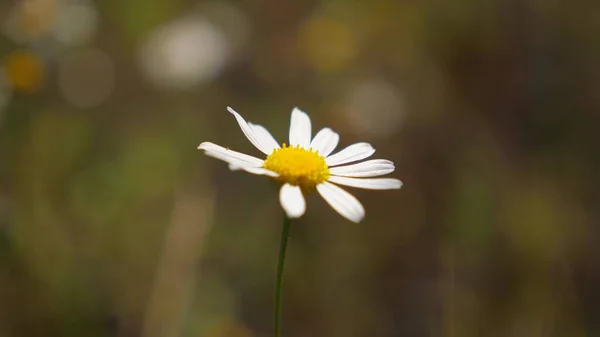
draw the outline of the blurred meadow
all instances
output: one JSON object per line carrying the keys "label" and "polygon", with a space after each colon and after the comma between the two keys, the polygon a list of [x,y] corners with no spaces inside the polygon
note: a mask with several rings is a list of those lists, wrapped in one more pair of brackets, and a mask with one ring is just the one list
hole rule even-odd
{"label": "blurred meadow", "polygon": [[296,105],[312,116],[313,132],[327,125],[341,134],[340,148],[360,140],[375,145],[377,158],[393,159],[404,188],[395,192],[348,189],[365,204],[365,221],[355,225],[335,213],[317,194],[309,197],[307,215],[293,223],[284,283],[283,336],[303,336],[584,337],[600,336],[600,154],[600,42],[600,2],[589,0],[568,3],[557,0],[424,1],[404,0],[220,1],[160,0],[0,0],[0,337],[70,336],[167,337],[256,337],[271,336],[273,289],[282,213],[275,184],[263,177],[229,171],[227,165],[196,150],[199,143],[209,141],[258,156],[225,107],[232,106],[248,120],[266,126],[280,142],[286,142],[291,109]]}

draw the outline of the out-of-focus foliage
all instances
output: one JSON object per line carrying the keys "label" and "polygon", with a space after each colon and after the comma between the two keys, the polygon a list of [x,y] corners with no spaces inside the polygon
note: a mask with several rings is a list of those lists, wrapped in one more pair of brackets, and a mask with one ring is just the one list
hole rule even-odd
{"label": "out-of-focus foliage", "polygon": [[600,236],[600,132],[599,5],[594,2],[475,0],[443,1],[354,1],[22,0],[0,2],[0,336],[178,336],[249,337],[270,335],[273,286],[281,217],[276,190],[268,180],[236,172],[195,150],[200,141],[210,141],[258,156],[224,108],[230,104],[251,121],[267,126],[281,142],[286,141],[290,110],[297,105],[312,115],[314,128],[329,126],[341,133],[341,147],[360,140],[374,144],[380,157],[394,160],[404,189],[380,193],[353,190],[368,210],[365,222],[355,226],[337,215],[320,198],[310,198],[308,215],[293,224],[284,291],[283,333],[287,336],[600,336],[600,249],[596,241]]}

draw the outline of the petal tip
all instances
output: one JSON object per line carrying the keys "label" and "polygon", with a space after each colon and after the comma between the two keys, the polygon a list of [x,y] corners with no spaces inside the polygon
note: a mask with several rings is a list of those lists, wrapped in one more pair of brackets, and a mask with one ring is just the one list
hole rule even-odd
{"label": "petal tip", "polygon": [[305,213],[306,209],[306,202],[302,193],[299,187],[290,185],[285,183],[280,190],[280,203],[285,212],[287,217],[292,219],[301,217]]}
{"label": "petal tip", "polygon": [[402,181],[398,179],[392,178],[387,178],[385,179],[389,179],[390,184],[389,189],[401,189],[403,185]]}
{"label": "petal tip", "polygon": [[303,110],[297,107],[294,107],[292,110],[292,116],[294,116],[294,115],[301,118],[306,118],[310,123],[310,116]]}
{"label": "petal tip", "polygon": [[342,216],[353,223],[359,223],[365,218],[365,214],[364,211],[359,214],[351,215],[344,215]]}
{"label": "petal tip", "polygon": [[286,216],[291,219],[297,219],[301,218],[304,214],[305,213],[293,213],[286,211]]}

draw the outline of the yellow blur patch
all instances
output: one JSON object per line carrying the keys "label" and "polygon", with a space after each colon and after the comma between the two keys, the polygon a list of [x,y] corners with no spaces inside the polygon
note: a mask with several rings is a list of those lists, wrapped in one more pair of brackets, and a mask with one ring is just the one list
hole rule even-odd
{"label": "yellow blur patch", "polygon": [[42,88],[45,77],[45,63],[35,53],[25,50],[18,50],[12,52],[4,57],[2,64],[3,63],[9,82],[16,91],[27,93],[34,93],[38,91]]}
{"label": "yellow blur patch", "polygon": [[329,72],[338,71],[348,67],[350,63],[354,60],[357,54],[357,42],[350,28],[344,23],[336,20],[324,18],[317,18],[307,21],[301,29],[299,35],[299,46],[306,59],[307,63],[314,68],[323,72]]}

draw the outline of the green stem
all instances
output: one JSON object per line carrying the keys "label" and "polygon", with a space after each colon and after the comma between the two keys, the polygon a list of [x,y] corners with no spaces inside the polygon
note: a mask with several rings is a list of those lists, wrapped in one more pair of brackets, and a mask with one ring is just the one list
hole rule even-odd
{"label": "green stem", "polygon": [[291,219],[284,215],[282,231],[281,236],[278,263],[276,282],[275,290],[274,313],[274,336],[279,337],[280,335],[281,304],[282,293],[283,275],[286,254],[290,228],[291,223]]}

